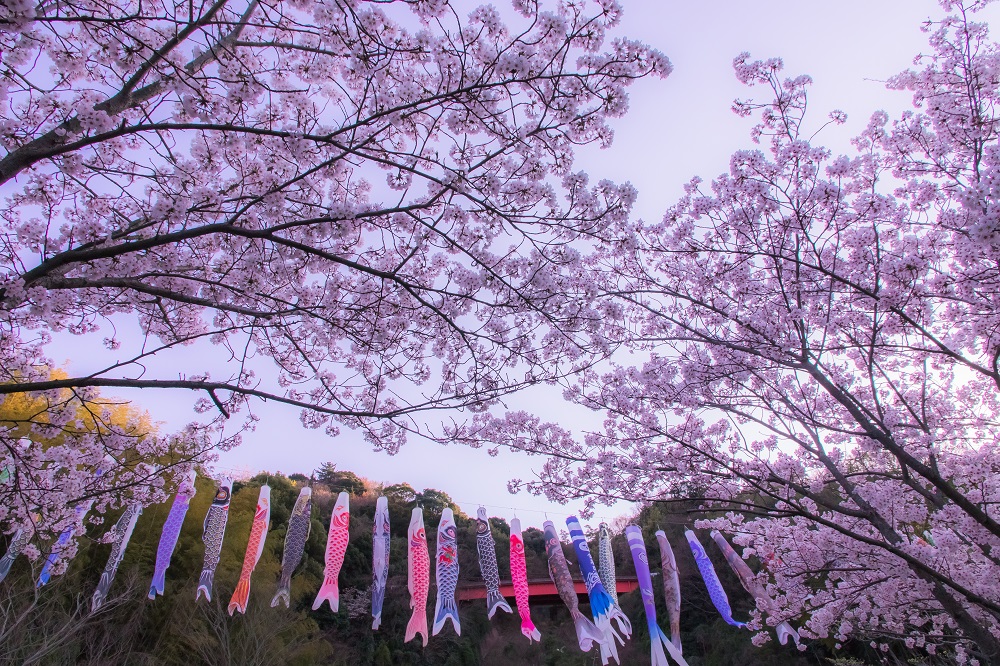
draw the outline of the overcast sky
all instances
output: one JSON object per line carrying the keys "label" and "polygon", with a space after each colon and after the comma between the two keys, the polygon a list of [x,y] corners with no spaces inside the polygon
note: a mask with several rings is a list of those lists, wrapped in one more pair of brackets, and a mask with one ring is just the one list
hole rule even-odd
{"label": "overcast sky", "polygon": [[[918,28],[925,19],[943,15],[936,3],[926,0],[842,0],[824,3],[805,0],[761,0],[751,3],[738,0],[625,0],[625,16],[616,34],[648,42],[669,56],[675,71],[665,80],[644,80],[632,88],[630,114],[617,123],[615,144],[607,150],[586,149],[577,165],[590,173],[593,182],[602,178],[632,182],[639,191],[637,216],[657,220],[694,174],[708,181],[727,168],[730,153],[751,144],[747,134],[751,121],[737,117],[729,110],[734,97],[754,96],[732,76],[731,59],[744,50],[759,58],[781,56],[789,75],[806,73],[815,78],[810,101],[813,124],[822,126],[828,112],[838,108],[849,113],[846,126],[824,131],[819,140],[835,149],[846,150],[848,137],[861,131],[872,111],[882,108],[894,116],[910,104],[906,94],[885,91],[882,80],[911,65],[914,55],[927,48],[926,37]],[[334,439],[300,428],[297,409],[269,404],[255,408],[262,421],[241,447],[225,454],[217,467],[307,473],[326,461],[384,483],[408,482],[416,488],[433,487],[449,493],[469,515],[483,502],[492,514],[512,519],[515,506],[523,527],[540,526],[546,514],[560,525],[573,508],[549,505],[543,498],[507,494],[506,483],[510,477],[528,478],[541,460],[509,455],[491,458],[483,451],[454,446],[443,448],[414,440],[395,457],[373,452],[351,430]],[[193,394],[187,392],[147,391],[130,394],[169,430],[192,419]],[[601,417],[560,404],[559,396],[537,391],[508,401],[512,408],[548,406],[542,416],[581,428],[598,426]],[[58,338],[51,355],[74,375],[86,370],[90,356],[84,345],[100,343],[100,335],[84,339]],[[627,504],[603,512],[607,519],[632,508]],[[479,3],[456,0],[455,6],[471,8]]]}

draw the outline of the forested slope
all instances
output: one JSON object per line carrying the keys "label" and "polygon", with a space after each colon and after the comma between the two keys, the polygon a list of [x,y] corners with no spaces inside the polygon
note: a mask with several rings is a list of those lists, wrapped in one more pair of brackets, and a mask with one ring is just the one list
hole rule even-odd
{"label": "forested slope", "polygon": [[[171,503],[147,507],[140,518],[105,607],[91,615],[89,602],[111,548],[99,540],[118,516],[110,515],[88,529],[88,537],[67,572],[37,592],[32,585],[38,566],[22,556],[0,588],[2,626],[0,656],[8,664],[129,664],[156,666],[306,664],[410,664],[452,666],[483,664],[538,664],[566,666],[600,663],[596,651],[580,652],[568,613],[562,605],[533,605],[532,616],[543,637],[540,644],[531,644],[521,635],[519,616],[500,613],[488,622],[483,601],[461,603],[461,637],[447,628],[422,648],[419,641],[402,642],[408,616],[406,536],[411,509],[418,501],[423,506],[429,547],[433,555],[441,509],[452,506],[458,527],[461,581],[480,580],[475,539],[475,521],[457,509],[446,493],[428,488],[419,494],[405,484],[383,488],[342,471],[313,482],[312,526],[303,562],[292,581],[292,608],[271,608],[289,515],[305,476],[260,475],[235,486],[212,602],[194,601],[203,557],[202,522],[214,494],[214,481],[201,476],[167,574],[165,596],[152,601],[146,598],[160,534]],[[665,529],[677,555],[683,597],[682,628],[685,655],[691,666],[772,666],[829,663],[831,645],[813,641],[804,653],[772,643],[754,648],[750,633],[724,624],[711,604],[683,538],[684,514],[647,506],[631,520],[643,528],[651,560],[658,563],[659,553],[653,534],[656,529]],[[350,541],[340,577],[341,601],[339,613],[310,607],[321,582],[327,529],[337,492],[351,491]],[[263,554],[253,576],[250,603],[246,615],[228,616],[226,609],[242,564],[259,487],[266,482],[271,488],[271,525]],[[379,493],[389,497],[392,535],[389,578],[380,631],[371,631],[370,591],[374,504]],[[622,596],[621,605],[634,624],[634,637],[620,651],[623,665],[649,663],[649,641],[638,591]],[[752,603],[713,546],[708,547],[738,616],[745,620]],[[543,536],[537,528],[524,529],[529,578],[547,577]],[[509,525],[502,519],[491,519],[501,577],[509,577]],[[635,575],[624,536],[616,534],[612,540],[620,576]],[[662,596],[657,588],[661,625],[667,626]],[[574,572],[579,571],[568,543],[563,546]],[[434,611],[433,571],[428,613]]]}

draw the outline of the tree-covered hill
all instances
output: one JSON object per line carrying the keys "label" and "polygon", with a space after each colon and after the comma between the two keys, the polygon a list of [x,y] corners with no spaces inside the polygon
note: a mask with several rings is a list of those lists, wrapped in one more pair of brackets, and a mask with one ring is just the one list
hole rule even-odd
{"label": "tree-covered hill", "polygon": [[[441,510],[452,507],[457,522],[461,581],[480,581],[474,519],[462,513],[445,492],[431,488],[418,492],[406,484],[383,487],[329,466],[313,482],[312,524],[303,562],[293,578],[291,608],[271,608],[289,516],[300,488],[311,481],[304,475],[262,474],[234,486],[229,519],[211,603],[194,601],[204,553],[202,523],[215,491],[213,480],[201,475],[167,574],[165,596],[152,601],[146,598],[160,534],[171,503],[147,507],[138,522],[106,604],[98,613],[90,613],[90,599],[112,547],[99,541],[118,515],[108,515],[88,529],[88,535],[66,573],[38,591],[32,585],[38,566],[22,556],[0,588],[0,658],[4,664],[190,666],[197,664],[217,666],[406,664],[444,666],[532,664],[563,666],[599,664],[598,651],[580,652],[568,613],[562,605],[533,605],[532,616],[543,637],[540,644],[531,644],[521,635],[518,615],[501,613],[488,622],[484,602],[461,603],[461,637],[447,628],[422,648],[419,641],[402,642],[409,612],[406,536],[411,509],[419,503],[423,508],[429,548],[433,556]],[[642,526],[652,561],[659,562],[654,530],[665,529],[677,554],[683,598],[682,627],[685,655],[690,666],[800,666],[830,663],[831,645],[812,641],[804,653],[772,643],[753,647],[750,633],[725,625],[713,608],[683,538],[684,515],[648,506],[630,521]],[[350,540],[340,578],[340,612],[310,609],[322,578],[327,529],[337,492],[350,491]],[[242,564],[259,487],[266,482],[271,488],[271,521],[264,552],[253,575],[250,602],[246,615],[229,616],[226,609]],[[392,537],[389,576],[381,629],[371,631],[370,600],[373,519],[376,499],[382,493],[389,498]],[[649,663],[649,639],[638,591],[621,597],[621,605],[634,624],[634,636],[620,651],[622,664]],[[753,604],[717,552],[708,547],[738,616],[745,619]],[[527,528],[524,532],[529,577],[547,577],[543,536],[537,528]],[[501,577],[509,577],[509,525],[501,518],[491,519]],[[615,533],[613,545],[620,575],[635,575],[625,537]],[[563,545],[573,571],[579,571],[569,543]],[[661,625],[667,625],[662,596],[657,597]],[[875,656],[858,653],[865,663],[881,663]],[[428,614],[434,612],[433,572]]]}

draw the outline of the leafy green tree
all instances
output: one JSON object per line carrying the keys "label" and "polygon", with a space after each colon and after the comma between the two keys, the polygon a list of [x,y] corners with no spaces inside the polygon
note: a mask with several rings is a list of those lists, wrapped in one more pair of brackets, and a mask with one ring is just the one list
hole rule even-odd
{"label": "leafy green tree", "polygon": [[387,497],[389,504],[404,505],[414,502],[417,496],[416,491],[408,484],[402,483],[383,487],[382,494]]}
{"label": "leafy green tree", "polygon": [[393,666],[392,657],[388,645],[384,642],[380,642],[375,652],[373,662],[373,666]]}
{"label": "leafy green tree", "polygon": [[336,465],[330,462],[325,462],[316,471],[315,475],[317,481],[326,485],[332,493],[337,494],[341,492],[346,492],[351,495],[358,496],[362,495],[366,490],[366,485],[363,479],[362,479],[352,472],[348,471],[340,471],[336,469]]}
{"label": "leafy green tree", "polygon": [[424,513],[425,521],[429,518],[436,521],[440,516],[442,512],[445,508],[450,508],[457,514],[461,512],[458,507],[446,492],[434,489],[426,488],[421,492],[416,494],[415,501],[422,506]]}

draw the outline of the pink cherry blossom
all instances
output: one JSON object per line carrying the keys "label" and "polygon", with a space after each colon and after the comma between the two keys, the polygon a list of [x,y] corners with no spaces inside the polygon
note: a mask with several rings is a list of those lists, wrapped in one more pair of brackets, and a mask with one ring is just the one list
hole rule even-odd
{"label": "pink cherry blossom", "polygon": [[[427,414],[463,408],[480,414],[523,386],[557,379],[609,352],[576,244],[621,237],[636,195],[630,186],[576,180],[571,191],[560,182],[572,172],[576,145],[611,141],[609,119],[624,114],[632,81],[671,70],[666,57],[639,43],[604,38],[622,9],[615,3],[515,3],[525,29],[508,30],[496,9],[435,0],[330,3],[319,0],[222,0],[197,6],[172,0],[85,0],[75,3],[5,3],[0,13],[0,214],[4,230],[0,253],[0,396],[25,392],[50,406],[46,424],[32,425],[27,437],[40,441],[47,429],[71,428],[84,398],[122,387],[190,390],[203,420],[170,437],[115,429],[97,434],[76,433],[57,446],[8,447],[0,462],[16,470],[12,501],[0,502],[4,525],[38,525],[42,544],[70,522],[75,505],[94,497],[94,516],[111,504],[161,500],[177,467],[204,461],[213,447],[235,445],[241,430],[224,422],[242,411],[244,428],[254,427],[249,402],[266,398],[301,409],[303,425],[336,434],[343,427],[360,430],[372,445],[393,452],[410,436],[448,437]],[[95,372],[66,377],[51,375],[46,346],[51,332],[100,337],[119,360]],[[209,346],[230,364],[210,378],[190,349]],[[122,319],[138,322],[143,340],[129,340],[113,332]],[[146,370],[154,355],[175,364],[168,376]],[[112,455],[114,472],[94,475],[106,455]]]}
{"label": "pink cherry blossom", "polygon": [[601,323],[607,339],[620,341],[634,352],[607,367],[587,367],[566,384],[566,397],[606,415],[602,430],[581,435],[531,414],[482,415],[457,435],[546,457],[537,481],[511,483],[558,501],[582,498],[592,504],[620,499],[671,503],[700,500],[705,519],[697,525],[727,533],[762,565],[757,577],[776,605],[758,610],[751,627],[760,632],[785,620],[801,625],[803,638],[861,639],[884,651],[895,640],[964,662],[1000,663],[1000,516],[995,509],[1000,498],[1000,308],[1000,214],[997,210],[1000,51],[971,12],[983,3],[944,2],[951,15],[927,26],[932,50],[889,84],[913,94],[915,109],[894,121],[876,112],[848,155],[835,155],[815,141],[824,123],[844,121],[839,111],[817,122],[808,110],[809,77],[784,77],[781,59],[754,60],[746,53],[734,60],[736,76],[765,97],[736,101],[735,112],[755,119],[751,149],[734,152],[729,171],[708,182],[694,178],[660,222],[639,225],[634,239],[601,238],[584,263],[597,279],[600,298],[613,299],[622,314]]}

